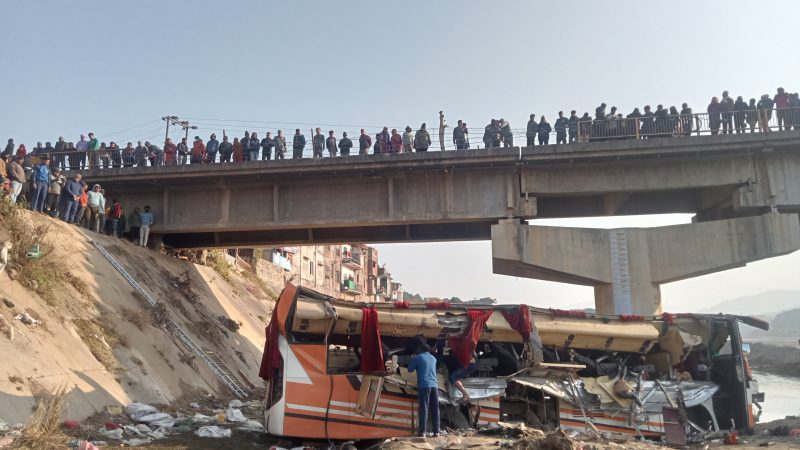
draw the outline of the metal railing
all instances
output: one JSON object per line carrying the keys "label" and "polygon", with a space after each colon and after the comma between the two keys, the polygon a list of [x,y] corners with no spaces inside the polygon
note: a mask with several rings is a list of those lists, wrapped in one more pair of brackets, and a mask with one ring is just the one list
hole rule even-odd
{"label": "metal railing", "polygon": [[[742,110],[717,114],[699,113],[688,115],[665,112],[639,117],[621,117],[601,119],[579,120],[577,125],[560,132],[554,130],[547,134],[546,145],[557,145],[561,137],[566,143],[624,139],[645,139],[663,137],[684,137],[723,134],[762,133],[794,129],[800,129],[800,108]],[[249,152],[244,151],[241,157],[219,153],[209,154],[194,159],[191,155],[177,155],[174,159],[155,146],[149,150],[140,150],[125,148],[109,148],[92,151],[41,152],[33,151],[27,154],[27,165],[38,164],[45,154],[51,157],[51,167],[66,170],[100,169],[218,163],[231,164],[250,160]],[[527,146],[526,129],[513,129],[513,143],[510,136],[507,143],[499,137],[489,147]],[[282,159],[293,159],[294,153],[289,136],[288,147],[279,159],[273,149],[267,155],[259,149],[255,160]],[[484,128],[473,132],[468,138],[469,149],[486,148],[483,138]],[[310,141],[299,154],[303,158],[313,158],[313,152]],[[368,149],[366,154],[379,158],[384,156],[375,150],[374,145]],[[456,150],[447,132],[445,150]],[[349,155],[359,155],[358,140],[354,139],[355,146]],[[439,151],[438,142],[434,142],[427,151]],[[537,135],[536,144],[541,141]]]}

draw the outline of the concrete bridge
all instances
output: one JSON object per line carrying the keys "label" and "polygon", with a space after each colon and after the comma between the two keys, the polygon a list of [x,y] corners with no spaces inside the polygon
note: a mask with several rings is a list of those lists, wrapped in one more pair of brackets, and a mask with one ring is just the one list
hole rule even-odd
{"label": "concrete bridge", "polygon": [[[168,245],[179,248],[237,247],[340,242],[391,242],[493,239],[494,272],[595,286],[599,310],[643,314],[659,312],[658,284],[742,265],[752,261],[800,249],[800,130],[757,134],[609,141],[542,147],[491,149],[374,156],[92,170],[82,172],[89,183],[100,182],[110,197],[119,198],[125,208],[149,204],[157,217],[153,231]],[[694,212],[696,223],[660,229],[602,230],[528,226],[525,219],[625,215]]]}

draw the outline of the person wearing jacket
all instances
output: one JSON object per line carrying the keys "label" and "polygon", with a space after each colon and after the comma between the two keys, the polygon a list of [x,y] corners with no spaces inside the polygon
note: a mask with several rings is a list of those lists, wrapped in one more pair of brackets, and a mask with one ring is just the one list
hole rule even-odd
{"label": "person wearing jacket", "polygon": [[89,140],[87,146],[88,157],[89,161],[89,167],[95,168],[99,165],[100,141],[95,137],[94,133],[88,133]]}
{"label": "person wearing jacket", "polygon": [[33,211],[44,212],[45,203],[46,201],[50,183],[50,172],[49,168],[50,158],[46,154],[42,159],[42,162],[34,167],[34,171],[32,175],[33,190],[31,204],[31,208]]}
{"label": "person wearing jacket", "polygon": [[[368,155],[369,150],[372,146],[372,138],[366,133],[364,129],[361,129],[359,139],[359,155]],[[408,131],[411,129],[407,127]]]}
{"label": "person wearing jacket", "polygon": [[456,149],[457,150],[461,150],[466,149],[466,137],[463,126],[463,120],[458,120],[457,125],[453,130],[453,143]]}
{"label": "person wearing jacket", "polygon": [[684,102],[681,109],[680,114],[681,131],[684,136],[690,136],[693,130],[693,122],[694,118],[692,109]]}
{"label": "person wearing jacket", "polygon": [[[199,136],[195,136],[191,152],[191,156],[190,160],[191,164],[201,164],[204,160],[206,156],[206,149],[205,145]],[[258,145],[258,141],[254,139],[253,141]],[[256,154],[258,151],[256,149]]]}
{"label": "person wearing jacket", "polygon": [[546,120],[545,116],[543,114],[540,118],[540,121],[538,125],[538,137],[539,145],[548,145],[549,141],[549,136],[552,130],[551,126]]}
{"label": "person wearing jacket", "polygon": [[176,145],[177,149],[177,164],[182,165],[187,164],[187,156],[189,152],[187,138],[182,138],[180,143]]}
{"label": "person wearing jacket", "polygon": [[383,130],[378,134],[377,139],[378,146],[380,154],[387,154],[391,152],[391,137],[387,127],[383,127]]}
{"label": "person wearing jacket", "polygon": [[403,153],[412,153],[413,149],[414,134],[410,126],[406,126],[405,131],[402,136],[403,148]]}
{"label": "person wearing jacket", "polygon": [[415,151],[420,152],[426,152],[431,144],[431,139],[429,134],[426,128],[426,124],[422,122],[420,129],[416,132],[414,140],[414,147]]}
{"label": "person wearing jacket", "polygon": [[707,111],[709,118],[709,126],[712,135],[717,135],[719,132],[721,121],[720,114],[722,110],[718,99],[715,95],[711,100],[711,103],[707,106]]}
{"label": "person wearing jacket", "polygon": [[58,218],[60,210],[59,205],[59,201],[61,197],[61,192],[65,183],[65,178],[61,173],[60,169],[56,168],[51,172],[47,198],[46,208],[51,217]]}
{"label": "person wearing jacket", "polygon": [[89,188],[88,185],[81,181],[81,194],[78,201],[78,207],[73,224],[80,226],[89,227],[88,222],[88,192]]}
{"label": "person wearing jacket", "polygon": [[504,147],[513,147],[513,133],[510,127],[510,123],[501,118],[500,123],[500,134],[502,142]]}
{"label": "person wearing jacket", "polygon": [[61,191],[62,214],[61,215],[62,220],[68,223],[74,223],[78,208],[80,198],[83,188],[81,181],[81,174],[76,174],[72,179],[67,181]]}
{"label": "person wearing jacket", "polygon": [[128,142],[125,148],[122,149],[122,161],[123,167],[129,168],[134,166],[135,160],[135,150],[132,144],[132,142]]}
{"label": "person wearing jacket", "polygon": [[324,135],[322,135],[320,128],[316,128],[315,133],[312,138],[312,157],[314,158],[323,157],[323,152],[326,143],[326,139]]}
{"label": "person wearing jacket", "polygon": [[231,158],[233,153],[233,148],[232,144],[228,141],[228,137],[224,134],[223,140],[219,145],[220,163],[227,163],[231,162]]}
{"label": "person wearing jacket", "polygon": [[[209,163],[215,163],[217,155],[219,148],[219,142],[216,138],[216,135],[212,133],[209,139],[206,144],[206,161]],[[138,211],[137,214],[138,217]]]}
{"label": "person wearing jacket", "polygon": [[66,162],[66,158],[67,144],[62,136],[60,136],[57,141],[54,148],[53,161],[53,168],[59,168],[62,170],[67,170]]}
{"label": "person wearing jacket", "polygon": [[244,148],[241,142],[238,138],[234,138],[234,141],[232,146],[233,150],[233,162],[244,162]]}
{"label": "person wearing jacket", "polygon": [[578,118],[576,111],[573,109],[567,123],[569,139],[567,142],[572,143],[576,142],[577,138]]}
{"label": "person wearing jacket", "polygon": [[[149,238],[150,228],[154,222],[154,215],[150,211],[150,206],[145,204],[144,210],[139,216],[140,220],[139,241],[139,245],[143,247],[147,247]],[[234,139],[238,141],[238,138]]]}
{"label": "person wearing jacket", "polygon": [[558,112],[559,117],[554,124],[554,128],[556,132],[556,144],[566,144],[566,132],[568,124],[568,120],[563,114],[563,110]]}
{"label": "person wearing jacket", "polygon": [[282,132],[282,130],[278,130],[277,134],[274,140],[275,152],[275,159],[284,159],[287,148],[287,143],[285,137]]}
{"label": "person wearing jacket", "polygon": [[92,189],[92,190],[87,193],[87,202],[89,215],[88,224],[89,229],[99,233],[100,231],[100,218],[105,212],[105,198],[101,190],[101,186],[99,184],[95,184]]}
{"label": "person wearing jacket", "polygon": [[755,98],[751,98],[747,106],[747,112],[745,118],[750,129],[750,132],[753,133],[755,132],[756,125],[758,121],[757,117],[758,115],[756,100]]}
{"label": "person wearing jacket", "polygon": [[11,181],[12,192],[10,196],[11,204],[15,204],[24,184],[26,183],[26,174],[23,165],[24,161],[24,157],[20,156],[12,157],[10,162],[9,162],[7,171]]}
{"label": "person wearing jacket", "polygon": [[127,225],[129,226],[128,240],[132,242],[138,242],[140,234],[141,223],[140,214],[140,210],[138,206],[133,208],[133,212],[128,215],[127,221]]}
{"label": "person wearing jacket", "polygon": [[271,136],[271,132],[266,132],[266,136],[261,140],[260,144],[262,151],[261,160],[270,160],[272,156],[272,150],[274,146],[274,140]]}
{"label": "person wearing jacket", "polygon": [[733,134],[733,113],[734,101],[729,95],[728,91],[724,91],[722,94],[722,98],[720,101],[721,121],[722,129],[722,134]]}
{"label": "person wearing jacket", "polygon": [[397,131],[397,129],[392,129],[391,133],[390,142],[390,149],[391,153],[395,153],[399,154],[402,149],[402,137]]}
{"label": "person wearing jacket", "polygon": [[774,101],[770,97],[768,94],[763,94],[757,105],[760,128],[762,132],[767,132],[771,131],[769,127],[769,122],[772,116],[772,110],[774,105]]}
{"label": "person wearing jacket", "polygon": [[526,145],[529,147],[535,146],[537,136],[538,132],[538,124],[535,119],[535,114],[530,114],[529,119],[526,130]]}
{"label": "person wearing jacket", "polygon": [[330,157],[334,157],[337,156],[337,141],[334,135],[334,131],[330,130],[329,135],[325,142]]}
{"label": "person wearing jacket", "polygon": [[745,133],[745,119],[746,111],[748,106],[746,102],[744,101],[742,96],[738,96],[733,106],[734,115],[733,116],[734,124],[734,128],[737,134]]}
{"label": "person wearing jacket", "polygon": [[6,145],[2,154],[3,155],[13,156],[15,147],[14,143],[14,139],[8,139],[7,145]]}
{"label": "person wearing jacket", "polygon": [[75,154],[70,155],[70,165],[72,170],[78,170],[83,169],[86,165],[87,154],[89,146],[89,141],[87,141],[85,135],[81,134],[80,139],[75,145]]}
{"label": "person wearing jacket", "polygon": [[783,130],[785,125],[787,125],[787,130],[791,129],[791,120],[787,121],[788,112],[786,109],[790,107],[790,98],[789,94],[785,92],[784,88],[779,87],[776,94],[773,99],[773,102],[776,109],[776,114],[779,132]]}
{"label": "person wearing jacket", "polygon": [[260,141],[257,137],[257,133],[253,132],[250,136],[249,141],[248,139],[246,147],[247,153],[247,161],[258,161],[258,155],[260,147]]}
{"label": "person wearing jacket", "polygon": [[165,142],[164,148],[165,162],[166,165],[177,165],[177,147],[170,138],[167,138]]}
{"label": "person wearing jacket", "polygon": [[350,151],[353,146],[352,140],[347,137],[347,132],[342,132],[342,138],[339,140],[338,147],[340,149],[340,153],[342,157],[350,156]]}
{"label": "person wearing jacket", "polygon": [[293,159],[301,159],[303,156],[303,152],[306,145],[306,139],[301,133],[300,129],[296,129],[296,133],[293,137]]}

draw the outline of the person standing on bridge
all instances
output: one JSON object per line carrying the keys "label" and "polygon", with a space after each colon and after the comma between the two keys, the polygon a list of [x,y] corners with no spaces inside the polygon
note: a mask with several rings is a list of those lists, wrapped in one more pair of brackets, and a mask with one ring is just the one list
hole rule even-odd
{"label": "person standing on bridge", "polygon": [[363,156],[368,154],[369,150],[372,146],[372,139],[365,131],[365,129],[361,129],[359,139],[359,155]]}
{"label": "person standing on bridge", "polygon": [[237,163],[239,162],[243,162],[245,157],[244,156],[244,148],[241,142],[238,138],[234,138],[232,147],[233,151],[233,162]]}
{"label": "person standing on bridge", "polygon": [[166,165],[177,165],[177,147],[170,138],[167,138],[165,142],[164,149],[164,155]]}
{"label": "person standing on bridge", "polygon": [[795,130],[800,130],[800,95],[796,92],[789,95],[789,109],[787,116],[787,131],[791,126]]}
{"label": "person standing on bridge", "polygon": [[206,156],[206,150],[205,146],[203,142],[199,136],[195,136],[191,153],[191,164],[201,164],[204,160]]}
{"label": "person standing on bridge", "polygon": [[92,168],[96,168],[99,164],[100,142],[91,131],[88,135],[89,139],[87,150],[89,155],[89,166]]}
{"label": "person standing on bridge", "polygon": [[325,147],[325,140],[326,142],[325,136],[321,134],[321,128],[316,128],[314,136],[312,138],[312,157],[314,158],[323,157],[323,150]]}
{"label": "person standing on bridge", "polygon": [[206,162],[211,163],[215,163],[216,161],[217,154],[219,150],[219,142],[216,138],[216,135],[212,133],[209,139],[206,144]]}
{"label": "person standing on bridge", "polygon": [[733,113],[734,101],[729,95],[729,91],[723,91],[722,96],[720,103],[722,134],[733,134]]}
{"label": "person standing on bridge", "polygon": [[326,147],[329,153],[329,157],[337,157],[337,140],[334,135],[334,131],[330,129],[329,134],[326,140]]}
{"label": "person standing on bridge", "polygon": [[233,152],[233,148],[232,144],[228,140],[227,135],[223,135],[223,141],[219,145],[220,163],[230,163]]}
{"label": "person standing on bridge", "polygon": [[257,137],[257,132],[250,133],[251,134],[246,147],[247,151],[247,161],[257,161],[259,156],[260,141]]}
{"label": "person standing on bridge", "polygon": [[262,149],[262,153],[261,158],[263,160],[270,160],[272,155],[272,149],[274,146],[274,141],[271,136],[271,132],[266,132],[266,136],[262,139],[260,144]]}
{"label": "person standing on bridge", "polygon": [[410,126],[406,126],[405,131],[402,136],[403,148],[403,153],[412,153],[413,149],[414,134]]}
{"label": "person standing on bridge", "polygon": [[746,120],[750,129],[751,134],[755,132],[755,131],[758,120],[757,118],[758,114],[756,100],[755,98],[751,98],[747,107]]}
{"label": "person standing on bridge", "polygon": [[466,137],[464,133],[463,122],[462,120],[457,120],[457,126],[453,130],[453,142],[456,150],[460,150],[465,149]]}
{"label": "person standing on bridge", "polygon": [[[787,122],[786,118],[789,106],[789,96],[782,87],[779,87],[775,96],[773,100],[776,110],[776,114],[778,125],[779,131],[782,131],[786,122]],[[791,130],[791,124],[786,128]]]}
{"label": "person standing on bridge", "polygon": [[769,125],[772,115],[772,110],[774,105],[773,101],[768,94],[763,94],[760,100],[757,105],[758,112],[759,118],[759,122],[761,131],[765,133],[771,131]]}
{"label": "person standing on bridge", "polygon": [[693,130],[693,112],[687,103],[683,103],[682,108],[680,112],[680,119],[682,134],[687,137],[690,136]]}
{"label": "person standing on bridge", "polygon": [[287,143],[284,135],[283,134],[282,130],[278,130],[276,136],[274,140],[275,152],[275,160],[279,159],[283,160],[285,158],[285,154],[287,149]]}
{"label": "person standing on bridge", "polygon": [[545,116],[543,114],[540,118],[540,121],[538,125],[538,135],[539,145],[548,145],[549,141],[549,136],[552,130],[551,126],[546,120]]}
{"label": "person standing on bridge", "polygon": [[389,132],[388,127],[383,127],[383,129],[379,135],[378,138],[380,154],[387,154],[391,152],[391,137]]}
{"label": "person standing on bridge", "polygon": [[177,146],[177,164],[182,165],[187,164],[187,156],[189,152],[187,138],[183,137],[181,141]]}
{"label": "person standing on bridge", "polygon": [[144,206],[144,211],[139,214],[140,221],[139,238],[139,245],[143,247],[147,247],[149,239],[150,228],[154,222],[154,215],[150,212],[150,208],[149,204]]}
{"label": "person standing on bridge", "polygon": [[746,102],[744,101],[742,96],[738,96],[733,106],[734,116],[733,115],[734,123],[734,127],[737,134],[745,133],[746,122],[745,117],[748,106]]}
{"label": "person standing on bridge", "polygon": [[500,121],[500,134],[502,142],[504,147],[513,147],[513,133],[509,122],[502,119]]}
{"label": "person standing on bridge", "polygon": [[89,146],[89,141],[87,141],[85,135],[81,134],[79,142],[75,146],[75,150],[76,152],[75,156],[74,165],[72,159],[70,159],[71,166],[76,170],[80,170],[86,167],[86,162],[87,154]]}
{"label": "person standing on bridge", "polygon": [[431,143],[431,139],[429,134],[426,128],[426,124],[422,122],[420,129],[416,132],[414,140],[414,147],[416,152],[427,152],[428,149]]}
{"label": "person standing on bridge", "polygon": [[527,123],[526,136],[526,145],[529,147],[535,146],[537,136],[538,132],[538,124],[535,119],[535,114],[530,114],[529,119]]}
{"label": "person standing on bridge", "polygon": [[572,110],[570,116],[568,120],[568,127],[569,143],[573,143],[576,142],[577,137],[578,121],[578,117],[576,111]]}
{"label": "person standing on bridge", "polygon": [[345,157],[350,156],[350,152],[353,145],[352,140],[348,138],[347,132],[343,132],[342,138],[339,142],[338,146],[341,152],[341,156]]}
{"label": "person standing on bridge", "polygon": [[711,98],[711,103],[708,105],[707,110],[709,123],[709,127],[712,135],[717,135],[719,132],[721,121],[721,106],[717,97],[715,96]]}
{"label": "person standing on bridge", "polygon": [[[554,124],[554,128],[556,132],[556,144],[566,144],[566,132],[568,124],[568,120],[563,116],[563,111],[558,111],[558,118]],[[616,110],[613,107],[612,110]]]}
{"label": "person standing on bridge", "polygon": [[249,155],[248,152],[248,147],[250,139],[250,135],[249,131],[245,131],[244,136],[244,137],[239,141],[242,147],[243,151],[243,157],[242,161],[245,161]]}
{"label": "person standing on bridge", "polygon": [[301,134],[301,130],[298,128],[293,138],[293,159],[301,159],[303,156],[303,152],[306,145],[306,138]]}
{"label": "person standing on bridge", "polygon": [[391,153],[395,153],[397,154],[401,153],[402,149],[402,136],[398,133],[397,129],[392,129],[391,134],[390,141],[390,145]]}

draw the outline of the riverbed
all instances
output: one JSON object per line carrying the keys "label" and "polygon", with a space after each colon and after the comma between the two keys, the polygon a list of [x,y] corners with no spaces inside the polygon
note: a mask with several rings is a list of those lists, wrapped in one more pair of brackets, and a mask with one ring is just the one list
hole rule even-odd
{"label": "riverbed", "polygon": [[766,397],[763,406],[764,410],[760,417],[760,422],[765,422],[780,419],[790,415],[800,416],[800,378],[789,378],[770,374],[754,372],[754,376],[758,382],[761,392],[765,392]]}

